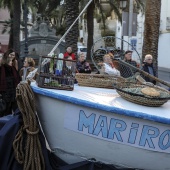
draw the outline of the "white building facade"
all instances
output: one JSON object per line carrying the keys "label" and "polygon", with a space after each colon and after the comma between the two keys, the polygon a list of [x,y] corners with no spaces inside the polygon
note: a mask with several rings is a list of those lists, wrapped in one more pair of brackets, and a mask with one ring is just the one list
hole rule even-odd
{"label": "white building facade", "polygon": [[[160,78],[166,81],[170,82],[170,51],[169,53],[170,47],[170,0],[162,0],[161,9],[161,14],[160,31],[158,47],[158,74],[159,78]],[[136,39],[136,50],[141,58],[142,56],[143,37],[144,29],[144,24],[145,16],[141,13],[139,13],[137,17],[137,32],[136,36],[128,37],[129,36],[124,36],[124,40],[125,40],[131,44],[131,39]],[[120,22],[117,22],[116,36],[120,38],[121,38],[122,32],[122,26]],[[137,56],[135,52],[133,55],[133,59],[137,61],[138,62],[140,62],[138,55]],[[124,50],[130,50],[130,46],[127,45],[129,44],[124,44]]]}
{"label": "white building facade", "polygon": [[165,80],[169,81],[170,82],[170,48],[170,1],[168,0],[162,0],[161,13],[160,33],[159,40],[158,55],[158,59],[159,73],[160,78],[161,78],[165,76]]}

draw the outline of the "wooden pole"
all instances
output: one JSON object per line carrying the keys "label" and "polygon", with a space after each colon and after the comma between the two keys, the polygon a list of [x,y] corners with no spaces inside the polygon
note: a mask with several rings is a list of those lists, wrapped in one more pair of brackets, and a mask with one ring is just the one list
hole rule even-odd
{"label": "wooden pole", "polygon": [[119,61],[117,62],[123,65],[125,65],[135,70],[136,70],[141,73],[147,77],[151,78],[152,79],[165,85],[168,87],[170,87],[170,83],[169,83],[158,78],[140,69],[124,61],[120,59],[114,59]]}

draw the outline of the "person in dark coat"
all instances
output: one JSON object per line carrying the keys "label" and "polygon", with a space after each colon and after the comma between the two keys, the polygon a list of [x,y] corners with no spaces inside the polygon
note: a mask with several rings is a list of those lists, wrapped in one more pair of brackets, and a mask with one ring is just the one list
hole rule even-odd
{"label": "person in dark coat", "polygon": [[78,58],[78,62],[76,64],[76,68],[78,73],[89,73],[90,75],[91,71],[91,68],[89,63],[85,60],[85,56],[83,52],[80,52]]}
{"label": "person in dark coat", "polygon": [[[122,77],[127,78],[133,76],[135,74],[136,70],[131,68],[131,67],[124,65],[120,65],[119,67],[120,73]],[[132,51],[129,51],[129,50],[125,52],[125,54],[124,61],[129,64],[135,67],[137,67],[137,62],[133,60],[132,59]]]}
{"label": "person in dark coat", "polygon": [[[153,65],[153,59],[152,55],[148,54],[145,56],[145,57],[142,68],[142,70],[152,75],[152,76],[156,76],[156,71],[154,66]],[[154,84],[156,84],[156,81],[146,76],[144,77],[145,81],[150,82]]]}
{"label": "person in dark coat", "polygon": [[16,53],[13,49],[9,49],[4,53],[4,57],[6,61],[9,57],[12,61],[12,65],[16,68],[17,71],[18,69],[18,59],[16,55]]}
{"label": "person in dark coat", "polygon": [[10,114],[12,114],[18,107],[17,108],[16,95],[16,88],[20,81],[21,80],[18,72],[14,66],[12,65],[13,66],[8,65],[8,58],[7,58],[4,56],[3,55],[0,69],[0,93],[2,97],[2,98],[6,103],[6,109],[2,111],[0,111],[0,117]]}

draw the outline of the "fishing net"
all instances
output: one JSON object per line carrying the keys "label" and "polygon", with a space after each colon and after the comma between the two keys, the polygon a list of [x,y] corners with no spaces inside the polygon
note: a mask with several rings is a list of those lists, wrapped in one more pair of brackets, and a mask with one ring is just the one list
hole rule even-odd
{"label": "fishing net", "polygon": [[[146,72],[141,69],[141,59],[133,44],[129,44],[129,43],[125,41],[115,37],[109,36],[110,37],[105,37],[95,42],[91,52],[92,52],[92,60],[98,71],[102,74],[106,74],[106,66],[105,69],[104,67],[105,71],[104,73],[102,69],[104,61],[103,57],[106,53],[107,54],[111,57],[114,67],[115,68],[120,71],[120,77],[124,80],[122,81],[114,81],[113,86],[116,90],[120,96],[129,101],[139,104],[149,106],[160,106],[165,103],[170,99],[170,93],[164,88],[160,86],[163,85],[170,87],[170,84]],[[125,46],[132,51],[132,60],[126,61],[124,58],[124,53],[125,53],[121,48],[120,50],[119,45],[126,47]],[[154,91],[155,93],[160,95],[156,96],[153,95],[153,96],[142,93],[142,92],[146,90],[149,92]],[[98,48],[98,43],[103,43],[103,47]],[[146,77],[150,79],[150,82],[146,82],[145,79]],[[124,44],[126,42],[127,46]]]}
{"label": "fishing net", "polygon": [[129,82],[126,82],[122,83],[118,83],[114,84],[114,87],[120,96],[125,99],[131,102],[138,104],[147,106],[156,107],[160,106],[167,102],[170,98],[170,93],[165,89],[158,86],[152,86],[149,84],[137,84]]}
{"label": "fishing net", "polygon": [[[134,79],[134,76],[136,79],[136,73],[140,73],[140,77],[141,83],[145,82],[145,79],[146,77],[150,79],[151,81],[149,82],[153,82],[153,79],[156,83],[153,84],[159,84],[164,85],[168,87],[170,87],[170,85],[169,83],[157,78],[158,77],[153,76],[150,74],[142,70],[142,61],[140,56],[136,49],[136,48],[135,44],[131,44],[128,42],[119,38],[111,36],[106,36],[108,37],[104,37],[96,41],[93,46],[91,52],[91,58],[93,63],[97,69],[99,73],[102,73],[102,69],[103,57],[105,54],[109,54],[111,57],[115,68],[120,71],[120,76],[130,81],[132,81],[129,79]],[[125,51],[122,49],[128,49],[128,51],[132,51],[132,60],[130,61],[125,61],[124,57],[125,55]],[[102,48],[101,46],[102,43]]]}

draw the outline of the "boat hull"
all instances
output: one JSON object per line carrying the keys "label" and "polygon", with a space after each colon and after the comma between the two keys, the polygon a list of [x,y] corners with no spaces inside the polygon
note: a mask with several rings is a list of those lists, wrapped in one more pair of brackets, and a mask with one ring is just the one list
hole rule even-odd
{"label": "boat hull", "polygon": [[[37,108],[37,112],[44,132],[51,150],[55,152],[55,154],[68,163],[73,163],[94,158],[96,160],[108,164],[112,164],[127,167],[152,170],[170,170],[170,154],[160,150],[154,150],[151,143],[145,138],[145,144],[142,144],[142,136],[145,136],[143,128],[153,127],[160,130],[159,134],[158,142],[161,140],[159,136],[169,129],[169,125],[148,120],[131,117],[124,115],[120,115],[115,113],[93,108],[72,103],[62,100],[35,93]],[[157,142],[156,137],[152,138],[154,134],[150,133],[151,142]],[[134,134],[139,137],[134,138]],[[156,130],[152,130],[156,134]],[[107,128],[105,127],[107,121]],[[123,129],[124,125],[127,127]],[[112,130],[113,127],[115,131]]]}

